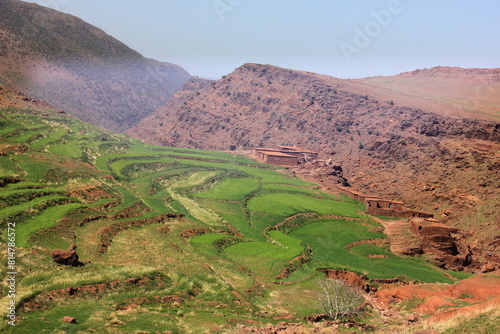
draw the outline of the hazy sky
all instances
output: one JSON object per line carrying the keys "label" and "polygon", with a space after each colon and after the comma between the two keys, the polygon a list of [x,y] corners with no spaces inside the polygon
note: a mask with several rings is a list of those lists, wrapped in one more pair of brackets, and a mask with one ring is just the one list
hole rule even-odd
{"label": "hazy sky", "polygon": [[211,78],[217,78],[248,62],[268,64],[331,75],[342,78],[355,78],[379,75],[391,75],[406,71],[437,66],[484,67],[489,68],[500,67],[500,1],[493,0],[258,0],[33,0],[27,2],[33,2],[77,16],[101,29],[147,57],[180,65],[193,75]]}

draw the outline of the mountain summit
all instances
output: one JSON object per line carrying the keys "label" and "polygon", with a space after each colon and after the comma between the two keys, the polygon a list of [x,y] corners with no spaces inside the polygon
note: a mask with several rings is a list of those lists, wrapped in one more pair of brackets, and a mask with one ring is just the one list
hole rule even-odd
{"label": "mountain summit", "polygon": [[151,114],[168,100],[191,76],[182,68],[174,64],[158,62],[144,57],[101,30],[76,17],[37,5],[16,0],[1,0],[0,8],[0,83],[23,93],[46,101],[55,107],[62,109],[84,120],[113,131],[123,131],[133,126],[141,119]]}

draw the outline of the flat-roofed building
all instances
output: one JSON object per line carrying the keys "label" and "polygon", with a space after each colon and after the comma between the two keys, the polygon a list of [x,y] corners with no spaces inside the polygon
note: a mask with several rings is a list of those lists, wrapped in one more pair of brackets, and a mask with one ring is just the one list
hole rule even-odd
{"label": "flat-roofed building", "polygon": [[292,166],[296,166],[298,163],[298,158],[295,156],[284,153],[278,152],[265,152],[263,156],[263,159],[265,163],[277,165]]}
{"label": "flat-roofed building", "polygon": [[267,163],[272,164],[292,166],[302,163],[307,162],[311,162],[317,159],[319,153],[312,151],[303,149],[295,147],[285,146],[280,146],[277,148],[252,148],[252,155],[261,160]]}

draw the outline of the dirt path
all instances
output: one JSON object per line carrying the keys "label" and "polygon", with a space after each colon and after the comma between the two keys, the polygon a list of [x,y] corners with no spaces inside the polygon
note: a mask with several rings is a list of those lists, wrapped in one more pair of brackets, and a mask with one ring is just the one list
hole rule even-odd
{"label": "dirt path", "polygon": [[384,233],[389,237],[392,252],[397,255],[403,255],[408,250],[412,248],[418,248],[420,244],[418,237],[412,233],[411,233],[409,224],[407,218],[395,220],[385,220],[371,215],[369,216],[379,223],[384,227]]}

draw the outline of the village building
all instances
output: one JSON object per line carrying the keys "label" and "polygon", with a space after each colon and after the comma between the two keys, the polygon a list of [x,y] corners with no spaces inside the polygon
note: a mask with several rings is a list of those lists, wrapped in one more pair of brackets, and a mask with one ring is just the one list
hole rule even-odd
{"label": "village building", "polygon": [[404,203],[402,202],[395,201],[382,199],[378,198],[366,198],[365,201],[367,208],[371,208],[388,209],[395,210],[399,211],[404,210]]}
{"label": "village building", "polygon": [[279,152],[267,152],[267,153],[263,155],[263,160],[265,163],[277,165],[292,166],[296,166],[298,163],[298,159],[296,156],[283,153]]}
{"label": "village building", "polygon": [[318,156],[318,152],[316,152],[296,147],[284,146],[280,146],[277,148],[252,148],[252,155],[258,159],[266,163],[277,165],[288,166],[295,166],[299,164],[304,163],[312,162],[316,160]]}
{"label": "village building", "polygon": [[313,151],[296,147],[286,146],[278,146],[278,147],[281,151],[281,152],[297,156],[299,159],[299,163],[307,162],[311,162],[318,159],[318,152]]}
{"label": "village building", "polygon": [[366,203],[366,213],[391,217],[424,218],[433,218],[434,214],[409,209],[404,206],[404,202],[389,200],[371,196],[346,187],[337,186],[340,192],[347,194],[350,197],[354,199]]}

